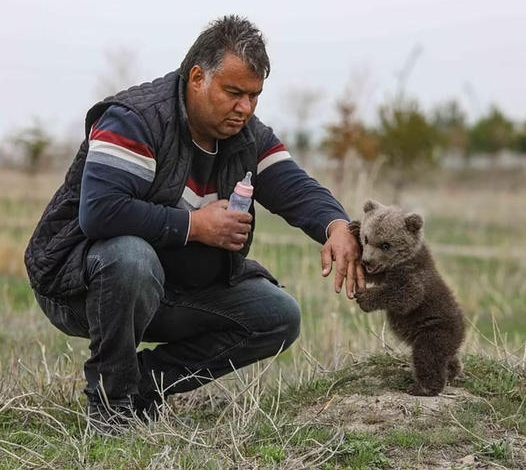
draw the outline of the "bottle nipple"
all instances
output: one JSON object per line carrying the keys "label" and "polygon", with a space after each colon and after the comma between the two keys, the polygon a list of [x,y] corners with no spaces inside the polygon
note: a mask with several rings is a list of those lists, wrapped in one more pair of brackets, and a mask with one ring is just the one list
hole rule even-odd
{"label": "bottle nipple", "polygon": [[242,182],[242,184],[246,185],[247,186],[251,186],[251,182],[252,172],[248,170]]}
{"label": "bottle nipple", "polygon": [[252,197],[253,191],[253,187],[251,183],[252,172],[248,171],[245,176],[243,180],[238,182],[235,187],[235,192],[240,195],[246,197]]}

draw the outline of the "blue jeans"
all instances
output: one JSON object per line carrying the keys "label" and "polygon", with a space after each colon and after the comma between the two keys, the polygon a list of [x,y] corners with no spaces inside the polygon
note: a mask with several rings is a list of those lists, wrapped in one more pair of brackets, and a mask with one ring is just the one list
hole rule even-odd
{"label": "blue jeans", "polygon": [[[295,299],[279,287],[262,277],[247,279],[232,287],[223,282],[194,291],[177,291],[164,284],[164,273],[157,255],[153,248],[140,237],[124,236],[96,242],[88,251],[86,275],[88,286],[87,295],[61,300],[52,299],[36,294],[37,301],[52,323],[66,334],[90,339],[91,357],[85,362],[86,394],[96,395],[102,385],[109,399],[119,399],[132,395],[150,401],[160,399],[158,391],[161,387],[164,395],[192,390],[214,379],[286,349],[298,337],[300,326],[300,309]],[[160,343],[156,347],[136,352],[141,341]]]}

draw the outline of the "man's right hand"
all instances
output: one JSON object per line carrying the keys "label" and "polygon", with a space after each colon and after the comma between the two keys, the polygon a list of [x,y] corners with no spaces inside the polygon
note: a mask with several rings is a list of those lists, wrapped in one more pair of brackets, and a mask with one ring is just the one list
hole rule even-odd
{"label": "man's right hand", "polygon": [[191,223],[188,241],[196,241],[211,246],[217,247],[231,251],[238,251],[242,249],[246,241],[251,230],[252,215],[245,212],[227,210],[228,206],[228,200],[219,200],[208,205],[191,213]]}

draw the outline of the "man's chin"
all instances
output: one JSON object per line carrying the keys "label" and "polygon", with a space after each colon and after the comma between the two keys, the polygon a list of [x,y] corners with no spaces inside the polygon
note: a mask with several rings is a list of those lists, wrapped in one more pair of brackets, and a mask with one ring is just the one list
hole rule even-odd
{"label": "man's chin", "polygon": [[244,125],[240,126],[224,126],[220,129],[219,129],[217,134],[218,134],[217,138],[223,140],[236,135],[243,129]]}

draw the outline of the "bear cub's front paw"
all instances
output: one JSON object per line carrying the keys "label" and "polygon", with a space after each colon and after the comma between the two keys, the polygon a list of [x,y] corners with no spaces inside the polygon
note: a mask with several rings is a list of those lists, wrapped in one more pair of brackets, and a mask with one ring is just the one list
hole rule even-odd
{"label": "bear cub's front paw", "polygon": [[368,312],[375,310],[375,307],[372,301],[372,299],[370,293],[366,290],[362,290],[364,291],[359,291],[355,293],[355,297],[358,304],[363,311]]}

